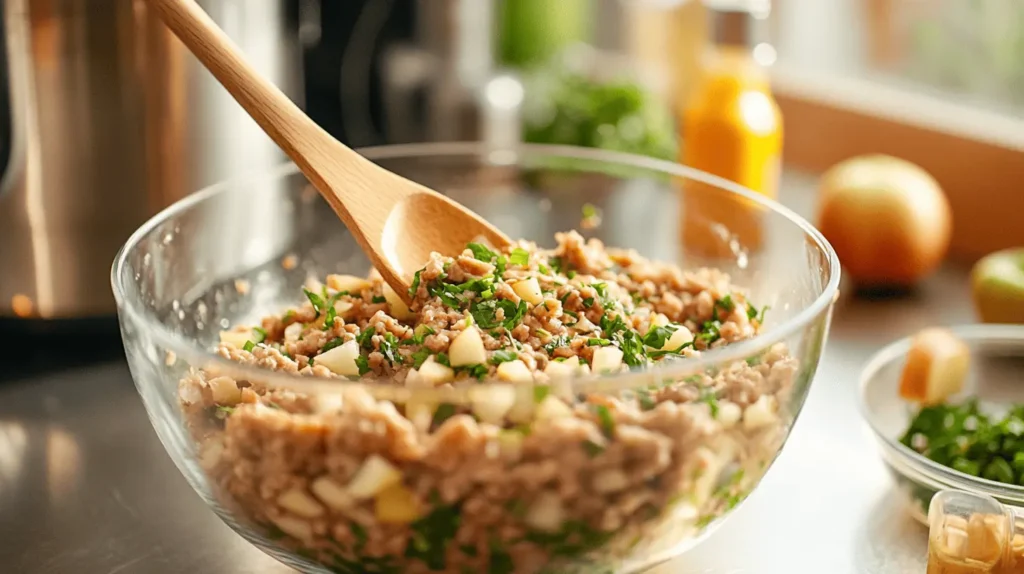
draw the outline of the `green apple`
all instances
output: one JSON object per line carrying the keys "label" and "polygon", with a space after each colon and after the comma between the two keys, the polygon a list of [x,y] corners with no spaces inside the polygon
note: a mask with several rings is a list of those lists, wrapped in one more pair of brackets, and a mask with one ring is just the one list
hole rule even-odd
{"label": "green apple", "polygon": [[981,320],[988,323],[1013,323],[1024,324],[1024,246],[991,253],[977,262],[972,271],[971,280],[974,303]]}

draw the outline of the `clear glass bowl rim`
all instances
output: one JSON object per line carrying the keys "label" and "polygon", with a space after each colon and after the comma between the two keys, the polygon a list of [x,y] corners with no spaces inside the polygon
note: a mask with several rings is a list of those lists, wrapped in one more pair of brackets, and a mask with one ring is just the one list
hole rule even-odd
{"label": "clear glass bowl rim", "polygon": [[[838,256],[823,235],[801,216],[777,202],[725,179],[672,162],[624,153],[570,146],[525,144],[497,149],[480,142],[433,142],[359,148],[357,152],[372,160],[474,156],[484,159],[488,157],[517,158],[522,154],[535,157],[573,159],[609,163],[648,170],[701,182],[730,192],[785,218],[799,228],[827,255],[830,277],[821,294],[810,304],[786,321],[750,339],[709,351],[696,358],[613,375],[581,378],[571,381],[574,392],[606,392],[639,387],[648,383],[652,378],[677,379],[701,372],[712,366],[742,360],[781,341],[804,328],[830,306],[837,298],[841,272]],[[193,341],[184,339],[147,314],[141,301],[131,298],[121,281],[128,264],[128,256],[153,229],[211,197],[248,182],[284,178],[300,172],[293,162],[286,162],[274,168],[213,184],[178,201],[158,213],[143,224],[131,235],[116,255],[111,270],[112,288],[121,318],[142,327],[155,345],[174,354],[189,365],[211,366],[240,378],[263,381],[269,385],[306,393],[338,392],[345,387],[373,387],[374,395],[393,394],[397,400],[406,398],[411,394],[407,389],[357,381],[319,378],[275,371],[237,363],[219,356]],[[448,389],[419,389],[416,394],[441,395],[448,398],[464,395],[464,391]],[[506,382],[489,380],[473,385],[473,389],[490,386],[508,386]]]}
{"label": "clear glass bowl rim", "polygon": [[[913,335],[894,341],[875,353],[867,362],[861,372],[858,393],[858,406],[865,421],[886,449],[898,457],[915,471],[927,479],[973,492],[979,492],[999,498],[1009,497],[1024,501],[1024,486],[1011,485],[969,475],[942,465],[927,458],[880,431],[866,399],[867,388],[883,368],[907,354],[912,344]],[[1007,341],[1018,342],[1024,350],[1024,325],[1004,324],[964,324],[945,327],[966,341]]]}

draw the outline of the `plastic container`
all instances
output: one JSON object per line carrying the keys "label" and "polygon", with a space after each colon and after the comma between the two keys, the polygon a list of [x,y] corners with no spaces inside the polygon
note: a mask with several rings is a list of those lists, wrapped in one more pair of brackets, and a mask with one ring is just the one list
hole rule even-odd
{"label": "plastic container", "polygon": [[1024,571],[1024,510],[1007,506],[988,496],[950,490],[944,490],[935,495],[931,502],[928,515],[929,525],[929,546],[927,574],[1016,574]]}

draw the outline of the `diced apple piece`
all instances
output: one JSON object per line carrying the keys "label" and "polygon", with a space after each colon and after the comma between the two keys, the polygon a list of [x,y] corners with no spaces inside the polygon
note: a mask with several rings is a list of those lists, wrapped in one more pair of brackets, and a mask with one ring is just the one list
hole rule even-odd
{"label": "diced apple piece", "polygon": [[524,439],[523,433],[515,430],[501,430],[497,438],[501,455],[505,458],[512,461],[516,461],[521,458]]}
{"label": "diced apple piece", "polygon": [[524,522],[532,528],[545,532],[558,532],[562,529],[565,519],[565,509],[561,498],[557,493],[550,491],[543,491],[537,495],[524,516]]}
{"label": "diced apple piece", "polygon": [[512,290],[524,300],[534,305],[540,304],[543,300],[543,295],[538,280],[534,277],[518,281],[512,284]]}
{"label": "diced apple piece", "polygon": [[966,381],[970,359],[970,351],[967,345],[946,328],[931,328],[920,331],[913,339],[900,380],[899,395],[904,399],[926,405],[936,404],[961,391]]}
{"label": "diced apple piece", "polygon": [[408,306],[402,299],[396,291],[387,284],[384,284],[382,288],[384,297],[389,306],[391,316],[401,321],[406,321],[414,319],[415,315]]}
{"label": "diced apple piece", "polygon": [[742,413],[741,407],[732,401],[722,400],[718,402],[718,413],[717,420],[721,423],[724,428],[730,428],[736,425],[740,420]]}
{"label": "diced apple piece", "polygon": [[349,275],[343,275],[333,274],[327,276],[326,280],[328,288],[332,289],[339,292],[344,292],[357,293],[363,290],[371,287],[371,283],[366,279]]}
{"label": "diced apple piece", "polygon": [[316,277],[309,276],[304,283],[304,288],[314,293],[322,293],[324,287],[323,283],[319,281]]}
{"label": "diced apple piece", "polygon": [[629,480],[625,473],[619,468],[608,468],[595,474],[592,481],[592,486],[595,491],[602,494],[607,494],[621,491],[625,489],[629,486]]}
{"label": "diced apple piece", "polygon": [[481,422],[496,424],[501,424],[508,413],[515,403],[516,399],[515,387],[505,385],[490,385],[486,386],[474,387],[469,390],[469,396],[473,412]]}
{"label": "diced apple piece", "polygon": [[382,275],[380,273],[376,268],[371,268],[367,275],[367,279],[371,282],[378,282],[383,281]]}
{"label": "diced apple piece", "polygon": [[431,426],[433,418],[437,408],[437,404],[433,402],[419,399],[410,399],[405,406],[405,416],[413,425],[418,430],[422,432],[427,432]]}
{"label": "diced apple piece", "polygon": [[545,368],[544,373],[550,378],[554,380],[568,378],[580,373],[580,362],[578,357],[574,356],[562,361],[550,361]]}
{"label": "diced apple piece", "polygon": [[622,364],[623,352],[619,348],[612,346],[606,346],[595,349],[592,359],[592,371],[595,373],[611,373],[619,371]]}
{"label": "diced apple piece", "polygon": [[504,362],[498,365],[497,370],[497,377],[502,380],[511,382],[522,383],[527,383],[532,382],[533,377],[529,369],[523,361],[518,360]]}
{"label": "diced apple piece", "polygon": [[487,359],[486,352],[479,330],[475,327],[469,327],[461,332],[452,342],[449,349],[449,359],[452,367],[467,366],[486,363]]}
{"label": "diced apple piece", "polygon": [[344,317],[355,306],[351,302],[343,300],[336,300],[334,304],[336,315],[340,317]]}
{"label": "diced apple piece", "polygon": [[513,406],[509,411],[506,416],[508,420],[514,423],[526,423],[531,421],[536,407],[535,390],[532,385],[517,385],[515,388],[515,401]]}
{"label": "diced apple piece", "polygon": [[430,356],[420,367],[417,371],[419,379],[427,386],[435,387],[450,382],[454,380],[454,369],[436,362],[434,356]]}
{"label": "diced apple piece", "polygon": [[376,517],[381,523],[396,524],[408,524],[418,519],[421,514],[419,504],[414,494],[399,482],[376,494],[375,505]]}
{"label": "diced apple piece", "polygon": [[402,474],[398,469],[385,459],[375,454],[368,457],[347,486],[348,494],[357,499],[367,499],[388,488],[401,482]]}
{"label": "diced apple piece", "polygon": [[678,327],[669,338],[666,339],[660,350],[674,350],[678,349],[685,344],[693,341],[693,335],[687,327],[678,324]]}
{"label": "diced apple piece", "polygon": [[667,316],[658,312],[654,316],[651,321],[651,327],[667,326],[670,322]]}
{"label": "diced apple piece", "polygon": [[763,395],[753,403],[748,406],[744,409],[742,423],[745,430],[755,430],[772,424],[777,420],[776,405],[774,398],[768,395]]}
{"label": "diced apple piece", "polygon": [[252,334],[251,330],[246,330],[242,331],[221,331],[219,335],[220,341],[238,349],[242,349],[248,341],[252,339]]}
{"label": "diced apple piece", "polygon": [[315,518],[322,515],[325,512],[323,506],[303,490],[299,488],[292,488],[278,497],[277,501],[278,505],[296,515],[307,518]]}
{"label": "diced apple piece", "polygon": [[305,520],[291,516],[277,516],[270,519],[281,531],[288,535],[300,540],[307,541],[311,540],[313,536],[312,526]]}
{"label": "diced apple piece", "polygon": [[542,400],[537,406],[536,411],[536,419],[541,420],[550,420],[571,417],[573,414],[572,409],[561,400],[553,395],[549,395]]}
{"label": "diced apple piece", "polygon": [[284,338],[286,342],[294,342],[299,340],[304,329],[303,325],[297,322],[291,324],[284,329]]}
{"label": "diced apple piece", "polygon": [[220,376],[209,380],[208,384],[210,388],[213,401],[221,405],[233,405],[239,402],[241,398],[241,391],[238,387],[236,381],[226,376]]}
{"label": "diced apple piece", "polygon": [[318,355],[315,358],[315,364],[325,367],[336,374],[344,376],[359,376],[359,370],[356,360],[360,355],[360,350],[358,344],[354,339]]}
{"label": "diced apple piece", "polygon": [[354,499],[344,487],[336,481],[327,476],[321,476],[311,483],[310,488],[314,495],[330,508],[336,511],[342,511],[351,508],[355,503]]}

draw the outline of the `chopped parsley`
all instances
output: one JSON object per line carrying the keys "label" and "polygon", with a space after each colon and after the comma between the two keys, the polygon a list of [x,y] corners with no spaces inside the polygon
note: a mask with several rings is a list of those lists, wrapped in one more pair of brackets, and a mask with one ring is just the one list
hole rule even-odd
{"label": "chopped parsley", "polygon": [[373,296],[371,300],[372,304],[379,304],[384,303],[386,302],[386,298],[382,296]]}
{"label": "chopped parsley", "polygon": [[566,347],[569,345],[570,339],[567,335],[563,334],[551,339],[548,343],[544,345],[544,350],[551,356],[557,348]]}
{"label": "chopped parsley", "polygon": [[440,352],[435,357],[435,361],[442,365],[446,366],[451,367],[449,358],[446,353]]}
{"label": "chopped parsley", "polygon": [[517,247],[509,254],[509,262],[514,265],[525,266],[529,265],[529,252],[522,248]]}
{"label": "chopped parsley", "polygon": [[355,338],[361,349],[372,350],[372,338],[375,333],[374,329],[368,326]]}
{"label": "chopped parsley", "polygon": [[585,203],[582,208],[582,215],[583,219],[591,219],[595,218],[600,217],[600,211],[597,207],[590,203]]}
{"label": "chopped parsley", "polygon": [[721,298],[715,301],[712,310],[712,316],[714,320],[721,320],[718,311],[721,310],[727,313],[733,312],[735,308],[735,304],[732,299],[731,294],[727,294]]}
{"label": "chopped parsley", "polygon": [[320,353],[323,353],[342,345],[344,343],[343,339],[339,337],[335,337],[329,341],[321,348]]}
{"label": "chopped parsley", "polygon": [[421,282],[421,274],[423,270],[422,269],[415,272],[412,282],[409,289],[409,294],[410,298],[413,298],[418,290]]}
{"label": "chopped parsley", "polygon": [[752,321],[756,320],[759,324],[763,324],[764,320],[765,313],[770,309],[770,306],[765,306],[759,311],[755,306],[748,304],[747,309],[747,313],[748,319]]}
{"label": "chopped parsley", "polygon": [[439,496],[435,494],[432,501],[433,508],[431,512],[411,525],[412,535],[409,540],[405,553],[406,558],[422,560],[431,570],[441,571],[446,569],[446,557],[448,544],[455,538],[461,524],[461,514],[459,505],[444,505]]}
{"label": "chopped parsley", "polygon": [[243,350],[248,352],[252,352],[254,349],[256,344],[251,340],[247,340],[245,344],[243,346]]}
{"label": "chopped parsley", "polygon": [[584,307],[589,308],[593,306],[595,302],[595,298],[593,297],[585,297],[582,302],[584,306]]}
{"label": "chopped parsley", "polygon": [[488,369],[486,365],[477,363],[473,365],[463,366],[455,368],[456,372],[464,372],[481,381],[488,374]]}
{"label": "chopped parsley", "polygon": [[450,403],[442,403],[437,408],[432,419],[432,424],[435,426],[439,426],[456,414],[457,411],[456,406]]}
{"label": "chopped parsley", "polygon": [[[470,314],[478,325],[483,329],[490,329],[502,326],[508,329],[512,329],[520,323],[527,311],[527,303],[521,300],[518,305],[506,299],[499,300],[490,299],[481,301],[475,301],[470,307]],[[498,320],[497,315],[498,308],[502,310],[504,318]]]}
{"label": "chopped parsley", "polygon": [[372,371],[368,364],[368,358],[363,355],[359,355],[355,360],[358,370],[360,376],[364,375]]}
{"label": "chopped parsley", "polygon": [[499,255],[480,243],[470,243],[466,246],[472,253],[475,259],[485,262],[490,263],[499,256]]}
{"label": "chopped parsley", "polygon": [[699,388],[700,395],[699,400],[709,406],[710,412],[712,418],[717,418],[719,411],[718,397],[714,390],[705,386]]}
{"label": "chopped parsley", "polygon": [[425,361],[432,355],[431,351],[427,347],[423,347],[415,351],[411,356],[413,363],[413,368],[418,369],[422,366]]}
{"label": "chopped parsley", "polygon": [[599,455],[604,452],[605,448],[604,446],[593,441],[589,440],[582,441],[582,447],[589,457],[593,458]]}
{"label": "chopped parsley", "polygon": [[534,399],[536,403],[542,402],[550,393],[550,387],[547,385],[536,385],[534,388]]}
{"label": "chopped parsley", "polygon": [[334,305],[330,304],[327,309],[324,323],[325,327],[329,329],[333,327],[335,323],[337,311]]}
{"label": "chopped parsley", "polygon": [[637,392],[637,399],[641,410],[646,411],[652,410],[657,406],[657,402],[648,390],[641,390]]}
{"label": "chopped parsley", "polygon": [[667,326],[659,326],[651,327],[643,338],[644,345],[656,349],[661,349],[678,328],[677,326],[669,325]]}
{"label": "chopped parsley", "polygon": [[260,327],[253,327],[252,331],[254,335],[251,340],[256,344],[262,343],[265,341],[267,334],[266,330]]}
{"label": "chopped parsley", "polygon": [[494,351],[490,359],[490,364],[497,365],[506,362],[510,362],[518,359],[518,351],[502,349],[500,350]]}
{"label": "chopped parsley", "polygon": [[379,351],[383,354],[385,358],[392,366],[403,364],[403,358],[399,352],[400,342],[394,334],[388,332],[382,338],[379,345]]}
{"label": "chopped parsley", "polygon": [[609,438],[613,438],[615,431],[615,422],[610,411],[606,405],[593,405],[593,409],[598,419],[603,433]]}
{"label": "chopped parsley", "polygon": [[607,339],[599,338],[587,338],[587,346],[607,346],[612,345],[612,341]]}
{"label": "chopped parsley", "polygon": [[327,305],[324,297],[319,294],[313,292],[307,288],[303,288],[303,290],[318,318]]}

